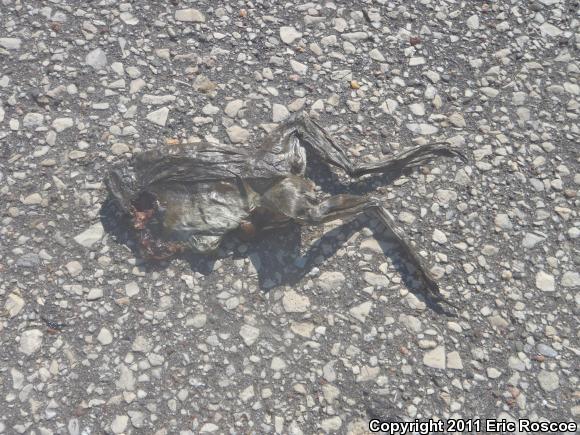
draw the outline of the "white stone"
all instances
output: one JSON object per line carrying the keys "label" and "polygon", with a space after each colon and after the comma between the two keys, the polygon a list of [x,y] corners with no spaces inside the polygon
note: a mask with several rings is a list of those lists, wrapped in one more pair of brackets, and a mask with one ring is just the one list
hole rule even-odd
{"label": "white stone", "polygon": [[136,296],[140,291],[138,284],[134,281],[131,281],[125,285],[125,291],[127,296],[130,297]]}
{"label": "white stone", "polygon": [[438,128],[437,127],[430,124],[424,123],[407,123],[406,125],[407,129],[416,134],[427,135],[429,135],[434,134],[438,132]]}
{"label": "white stone", "polygon": [[151,351],[153,347],[153,345],[150,340],[150,339],[142,335],[138,335],[135,339],[132,344],[132,351],[146,353]]}
{"label": "white stone", "polygon": [[385,58],[379,50],[375,48],[376,49],[372,49],[369,53],[369,57],[374,60],[380,62],[385,62],[386,59]]}
{"label": "white stone", "polygon": [[378,376],[380,372],[380,367],[376,366],[375,367],[367,366],[366,365],[361,367],[360,371],[361,372],[357,375],[356,382],[366,382],[375,380]]}
{"label": "white stone", "polygon": [[95,300],[102,298],[104,293],[103,292],[102,288],[98,287],[97,288],[93,288],[88,291],[86,299],[90,301]]}
{"label": "white stone", "polygon": [[532,233],[526,233],[522,241],[522,246],[527,249],[531,249],[535,247],[538,243],[540,243],[545,240],[545,237],[538,234]]}
{"label": "white stone", "polygon": [[194,316],[193,317],[189,323],[188,321],[188,326],[190,325],[197,329],[201,328],[206,325],[207,319],[207,315],[203,313],[199,313]]}
{"label": "white stone", "polygon": [[451,114],[448,119],[450,123],[456,127],[461,128],[466,127],[466,123],[464,117],[460,113],[454,112],[456,113]]}
{"label": "white stone", "polygon": [[111,146],[111,152],[115,155],[122,155],[122,154],[130,152],[130,149],[128,145],[124,143],[119,142],[115,143]]}
{"label": "white stone", "polygon": [[283,301],[282,299],[283,306],[286,312],[291,313],[302,313],[307,311],[310,306],[310,302],[308,297],[303,295],[299,294],[293,290],[288,290],[284,292]]}
{"label": "white stone", "polygon": [[239,333],[243,340],[246,345],[250,346],[255,343],[258,338],[260,334],[260,330],[252,325],[244,324],[240,329]]}
{"label": "white stone", "polygon": [[240,392],[239,396],[242,401],[246,402],[255,396],[255,393],[253,385],[250,385]]}
{"label": "white stone", "polygon": [[412,214],[408,212],[404,211],[402,211],[398,216],[399,221],[400,221],[408,225],[413,224],[416,219],[416,217]]}
{"label": "white stone", "polygon": [[287,119],[290,115],[290,114],[287,108],[283,105],[275,103],[272,108],[272,120],[274,123],[278,123],[283,121]]}
{"label": "white stone", "polygon": [[149,113],[146,117],[147,120],[162,127],[166,125],[167,120],[169,112],[169,108],[165,107],[163,107],[159,109]]}
{"label": "white stone", "polygon": [[235,118],[238,114],[240,110],[244,107],[244,101],[243,101],[239,99],[235,99],[237,100],[230,101],[225,107],[224,111],[227,116],[231,118]]}
{"label": "white stone", "polygon": [[83,268],[80,262],[79,262],[75,260],[68,263],[65,266],[69,274],[74,277],[79,275],[82,272]]}
{"label": "white stone", "polygon": [[327,433],[337,433],[341,427],[342,425],[342,421],[340,417],[339,416],[335,416],[321,420],[321,429]]}
{"label": "white stone", "polygon": [[486,373],[489,378],[491,379],[495,379],[499,378],[502,374],[502,372],[497,369],[493,367],[490,367],[486,369]]}
{"label": "white stone", "polygon": [[302,37],[302,33],[298,31],[293,27],[289,26],[282,26],[279,31],[280,37],[283,42],[287,44],[291,44],[297,39]]}
{"label": "white stone", "polygon": [[122,12],[119,16],[124,23],[130,25],[135,25],[139,23],[139,21],[134,15],[129,12]]}
{"label": "white stone", "polygon": [[437,369],[446,369],[446,359],[445,346],[441,345],[430,351],[425,353],[423,357],[423,364],[429,367]]}
{"label": "white stone", "polygon": [[32,329],[23,332],[20,336],[19,351],[29,356],[36,352],[41,348],[43,340],[43,334],[41,330],[37,329]]}
{"label": "white stone", "polygon": [[387,287],[389,284],[389,279],[385,276],[384,275],[371,272],[364,272],[363,274],[363,278],[369,285],[381,287]]}
{"label": "white stone", "polygon": [[88,229],[74,237],[75,242],[87,248],[91,248],[94,244],[98,242],[103,238],[104,234],[104,229],[101,223],[97,222],[88,228]]}
{"label": "white stone", "polygon": [[24,116],[23,121],[23,126],[26,128],[35,128],[40,126],[43,124],[44,118],[42,114],[38,113],[35,113],[31,112],[33,113],[28,113]]}
{"label": "white stone", "polygon": [[74,126],[74,120],[71,118],[56,118],[52,123],[52,127],[58,132],[66,131],[65,130]]}
{"label": "white stone", "polygon": [[102,327],[97,337],[97,340],[103,345],[108,345],[112,343],[113,339],[113,337],[109,329]]}
{"label": "white stone", "polygon": [[10,318],[13,318],[18,315],[25,305],[25,301],[18,294],[13,292],[6,299],[4,307]]}
{"label": "white stone", "polygon": [[543,271],[541,271],[536,274],[535,283],[537,288],[545,292],[551,292],[555,291],[555,280],[553,276]]}
{"label": "white stone", "polygon": [[562,34],[562,30],[559,28],[547,22],[544,22],[540,27],[540,31],[543,36],[547,36],[556,37],[560,36]]}
{"label": "white stone", "polygon": [[21,201],[24,205],[37,205],[42,203],[42,196],[38,193],[33,193],[23,198]]}
{"label": "white stone", "polygon": [[142,104],[161,105],[166,104],[172,102],[176,100],[176,96],[174,95],[155,95],[145,94],[141,99]]}
{"label": "white stone", "polygon": [[335,272],[325,272],[321,273],[317,280],[318,286],[325,291],[332,291],[341,288],[345,281],[345,277],[343,273],[337,271]]}
{"label": "white stone", "polygon": [[19,38],[12,38],[6,37],[4,38],[0,38],[0,46],[8,50],[19,50],[21,47],[22,40]]}
{"label": "white stone", "polygon": [[304,75],[307,71],[308,67],[304,64],[297,61],[293,59],[290,60],[290,65],[293,70],[294,71],[300,75]]}
{"label": "white stone", "polygon": [[249,131],[237,125],[232,125],[234,126],[229,127],[226,131],[231,142],[235,144],[238,143],[244,143],[248,141],[250,135]]}
{"label": "white stone", "polygon": [[128,416],[124,415],[117,415],[111,424],[111,431],[115,434],[120,434],[124,432],[126,430],[129,419]]}
{"label": "white stone", "polygon": [[568,271],[563,274],[561,281],[562,286],[565,287],[579,287],[580,285],[580,274],[577,272]]}
{"label": "white stone", "polygon": [[444,232],[443,232],[438,229],[436,229],[433,231],[432,240],[440,244],[444,244],[447,242],[447,238]]}
{"label": "white stone", "polygon": [[422,103],[414,103],[410,105],[409,104],[409,108],[414,115],[420,116],[424,116],[425,114],[425,105]]}
{"label": "white stone", "polygon": [[107,58],[105,52],[100,48],[96,48],[88,53],[85,59],[85,63],[90,66],[97,70],[103,69],[107,64]]}
{"label": "white stone", "polygon": [[275,371],[280,371],[286,368],[287,366],[286,362],[281,358],[276,356],[275,355],[272,359],[270,368]]}
{"label": "white stone", "polygon": [[553,391],[559,388],[559,378],[557,373],[544,370],[541,370],[537,377],[539,383],[541,387],[544,391],[549,392]]}
{"label": "white stone", "polygon": [[503,213],[500,213],[495,217],[494,222],[496,226],[504,230],[508,231],[512,229],[513,225],[508,215]]}
{"label": "white stone", "polygon": [[199,10],[192,8],[186,8],[188,9],[175,10],[175,20],[185,22],[195,22],[202,23],[206,21],[205,16]]}
{"label": "white stone", "polygon": [[478,16],[474,14],[467,19],[466,23],[469,29],[474,30],[478,29],[479,27],[479,18]]}
{"label": "white stone", "polygon": [[370,312],[373,306],[373,301],[366,301],[362,303],[351,308],[349,312],[352,316],[361,322],[364,323]]}
{"label": "white stone", "polygon": [[447,354],[447,368],[452,369],[458,370],[462,370],[463,366],[461,358],[458,352],[454,351]]}

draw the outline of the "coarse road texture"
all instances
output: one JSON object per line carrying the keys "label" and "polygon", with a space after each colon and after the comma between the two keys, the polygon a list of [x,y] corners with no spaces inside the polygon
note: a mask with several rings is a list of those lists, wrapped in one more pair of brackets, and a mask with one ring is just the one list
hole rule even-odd
{"label": "coarse road texture", "polygon": [[[551,0],[478,2],[447,0],[226,1],[0,0],[0,434],[26,434],[365,433],[370,417],[398,421],[419,419],[484,418],[568,421],[579,420],[579,260],[580,18],[577,0]],[[298,231],[294,228],[252,241],[228,239],[216,258],[183,257],[152,267],[139,260],[106,201],[103,176],[110,166],[143,149],[191,147],[203,140],[251,148],[279,122],[302,109],[320,121],[356,160],[369,161],[430,141],[444,141],[466,152],[469,164],[443,158],[399,178],[368,177],[354,184],[355,193],[376,192],[428,262],[445,295],[461,307],[454,317],[426,304],[401,266],[396,245],[374,237],[374,222],[367,218]],[[349,188],[347,178],[318,170],[318,185],[335,193]]]}

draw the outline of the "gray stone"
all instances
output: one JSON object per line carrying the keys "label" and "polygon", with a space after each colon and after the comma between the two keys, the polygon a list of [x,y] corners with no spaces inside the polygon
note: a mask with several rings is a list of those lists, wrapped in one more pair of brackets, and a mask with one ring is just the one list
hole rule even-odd
{"label": "gray stone", "polygon": [[539,354],[552,358],[557,358],[558,354],[552,347],[548,345],[543,343],[539,343],[536,347]]}
{"label": "gray stone", "polygon": [[32,253],[28,253],[20,256],[16,262],[16,266],[19,267],[31,268],[35,268],[39,266],[41,262],[40,256],[38,254]]}

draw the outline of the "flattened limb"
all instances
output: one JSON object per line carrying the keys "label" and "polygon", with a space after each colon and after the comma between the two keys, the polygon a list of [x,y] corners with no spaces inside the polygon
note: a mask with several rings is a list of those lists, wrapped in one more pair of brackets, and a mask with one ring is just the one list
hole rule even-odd
{"label": "flattened limb", "polygon": [[449,147],[447,143],[441,142],[420,146],[402,152],[394,156],[390,156],[371,163],[354,163],[349,157],[343,147],[336,143],[332,137],[315,121],[304,113],[288,121],[282,128],[287,130],[294,129],[301,143],[308,146],[327,163],[342,169],[351,177],[357,178],[367,174],[378,173],[389,173],[395,176],[399,176],[405,171],[424,164],[437,157],[459,157],[464,163],[468,161],[464,154]]}
{"label": "flattened limb", "polygon": [[[378,200],[371,198],[366,198],[348,194],[340,194],[331,197],[319,203],[315,203],[312,199],[302,195],[293,197],[291,208],[281,206],[276,209],[301,224],[308,225],[316,225],[339,219],[354,217],[362,213],[377,217],[383,230],[392,236],[400,246],[407,259],[412,263],[422,281],[428,297],[451,306],[457,309],[456,305],[443,298],[440,292],[438,284],[429,272],[426,263],[412,248],[387,212]],[[276,201],[269,205],[276,207]],[[288,197],[284,197],[287,204]]]}

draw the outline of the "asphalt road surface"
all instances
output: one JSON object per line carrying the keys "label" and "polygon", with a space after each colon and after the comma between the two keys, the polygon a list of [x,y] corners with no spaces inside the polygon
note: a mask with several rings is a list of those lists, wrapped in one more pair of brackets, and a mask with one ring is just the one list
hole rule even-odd
{"label": "asphalt road surface", "polygon": [[[367,433],[369,419],[394,422],[464,419],[474,425],[493,421],[570,422],[579,420],[579,266],[580,14],[576,0],[499,1],[485,2],[419,0],[256,1],[42,1],[0,0],[0,432],[4,434],[44,434]],[[393,243],[382,239],[369,218],[299,230],[294,228],[248,241],[233,237],[225,241],[216,257],[186,256],[152,266],[135,256],[134,244],[109,207],[103,177],[108,168],[142,150],[193,147],[203,140],[253,149],[277,123],[305,110],[346,147],[353,160],[369,162],[423,143],[443,141],[467,154],[469,164],[443,158],[395,180],[371,176],[352,184],[339,172],[315,171],[320,194],[349,191],[380,196],[438,280],[444,295],[460,307],[447,313],[425,302]]]}

